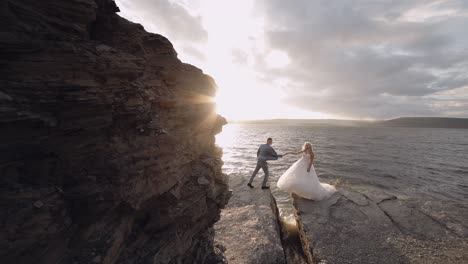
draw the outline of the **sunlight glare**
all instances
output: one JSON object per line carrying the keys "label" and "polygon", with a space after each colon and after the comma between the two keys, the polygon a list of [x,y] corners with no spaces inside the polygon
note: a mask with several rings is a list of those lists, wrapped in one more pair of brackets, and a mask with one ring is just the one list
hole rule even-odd
{"label": "sunlight glare", "polygon": [[232,145],[235,140],[235,136],[238,135],[238,132],[234,126],[228,124],[223,127],[223,131],[220,134],[216,135],[216,144],[221,147],[224,148]]}

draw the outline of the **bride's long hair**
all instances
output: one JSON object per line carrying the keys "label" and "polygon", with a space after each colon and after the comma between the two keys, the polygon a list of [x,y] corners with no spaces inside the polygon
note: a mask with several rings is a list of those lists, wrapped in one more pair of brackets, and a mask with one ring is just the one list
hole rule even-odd
{"label": "bride's long hair", "polygon": [[313,151],[312,146],[313,145],[309,142],[305,142],[303,145],[302,149],[303,151],[306,150],[306,149],[308,145],[311,152]]}

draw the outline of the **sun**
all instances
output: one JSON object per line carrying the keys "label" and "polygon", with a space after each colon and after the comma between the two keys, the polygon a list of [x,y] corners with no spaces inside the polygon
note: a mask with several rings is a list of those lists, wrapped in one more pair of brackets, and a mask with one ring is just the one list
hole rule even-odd
{"label": "sun", "polygon": [[228,89],[224,90],[220,88],[215,99],[217,113],[231,121],[250,120],[279,119],[327,119],[338,118],[335,116],[320,112],[314,112],[301,109],[292,106],[282,101],[281,96],[277,94],[266,91],[261,91],[253,90],[245,92]]}

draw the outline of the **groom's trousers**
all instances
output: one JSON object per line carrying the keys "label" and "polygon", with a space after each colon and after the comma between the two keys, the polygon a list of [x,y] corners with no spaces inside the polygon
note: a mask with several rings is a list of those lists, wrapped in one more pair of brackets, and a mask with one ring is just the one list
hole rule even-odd
{"label": "groom's trousers", "polygon": [[264,160],[258,160],[257,163],[255,170],[253,172],[249,181],[250,185],[251,184],[261,167],[265,175],[262,184],[262,186],[266,186],[269,176],[268,165],[266,161]]}

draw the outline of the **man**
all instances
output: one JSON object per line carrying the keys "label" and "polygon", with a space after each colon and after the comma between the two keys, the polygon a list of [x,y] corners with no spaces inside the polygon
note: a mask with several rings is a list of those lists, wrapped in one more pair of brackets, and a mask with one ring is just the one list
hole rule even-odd
{"label": "man", "polygon": [[270,187],[266,185],[268,180],[269,175],[268,168],[267,160],[276,160],[281,157],[282,157],[282,155],[278,155],[274,149],[271,146],[273,142],[272,138],[268,138],[266,144],[261,144],[257,152],[257,164],[255,169],[252,174],[248,184],[247,185],[251,188],[255,188],[252,184],[253,181],[256,175],[260,169],[261,167],[263,170],[265,175],[262,184],[262,189],[269,189]]}

